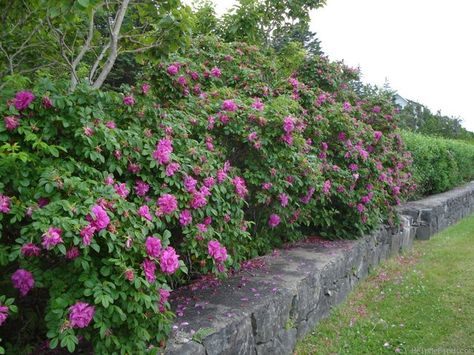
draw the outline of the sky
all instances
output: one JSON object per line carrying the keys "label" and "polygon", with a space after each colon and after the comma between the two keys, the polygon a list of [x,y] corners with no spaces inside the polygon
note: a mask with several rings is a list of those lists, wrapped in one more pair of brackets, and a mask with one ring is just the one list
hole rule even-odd
{"label": "sky", "polygon": [[[445,115],[463,118],[463,126],[474,132],[474,91],[472,87],[474,80],[474,0],[327,0],[326,6],[311,13],[311,30],[316,32],[324,52],[333,60],[342,60],[350,66],[360,67],[363,81],[381,86],[387,80],[392,88],[405,98],[424,104],[433,112],[440,110]],[[236,0],[215,0],[217,14],[221,14],[234,5]]]}

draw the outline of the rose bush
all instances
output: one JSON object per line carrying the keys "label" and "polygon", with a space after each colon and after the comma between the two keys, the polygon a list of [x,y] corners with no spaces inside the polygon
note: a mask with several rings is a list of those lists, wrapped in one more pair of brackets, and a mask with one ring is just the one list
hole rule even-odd
{"label": "rose bush", "polygon": [[70,95],[61,84],[42,79],[34,88],[13,94],[0,105],[5,124],[0,125],[0,261],[4,271],[0,281],[6,297],[15,297],[20,310],[17,316],[5,320],[0,331],[18,328],[33,316],[46,322],[30,322],[29,335],[15,343],[13,334],[8,332],[6,343],[11,349],[45,340],[47,348],[66,347],[72,352],[77,346],[92,346],[96,352],[141,352],[163,341],[169,332],[172,317],[167,300],[174,287],[196,273],[223,273],[228,267],[238,268],[240,262],[301,236],[303,226],[330,238],[353,238],[383,222],[396,223],[394,207],[410,189],[410,158],[395,128],[393,107],[383,94],[361,99],[351,85],[358,72],[319,57],[292,64],[297,70],[289,77],[280,69],[285,58],[274,58],[244,43],[224,44],[208,38],[197,40],[185,57],[176,57],[146,70],[141,84],[125,88],[123,93],[94,91],[82,86]]}
{"label": "rose bush", "polygon": [[[249,238],[242,208],[244,201],[234,190],[235,169],[224,159],[220,148],[209,149],[205,141],[192,139],[184,113],[174,110],[163,110],[150,98],[137,91],[133,100],[123,100],[120,94],[86,90],[65,95],[50,82],[43,82],[33,90],[35,99],[18,107],[10,101],[0,106],[4,117],[15,117],[19,124],[11,130],[7,124],[1,126],[0,198],[2,289],[17,297],[20,310],[18,318],[8,320],[8,326],[15,330],[15,324],[22,324],[33,310],[32,300],[38,301],[39,316],[45,319],[50,348],[61,346],[73,350],[81,338],[92,343],[97,352],[108,352],[114,349],[124,352],[144,351],[150,343],[160,343],[169,331],[171,316],[165,295],[188,273],[223,272],[227,266],[236,266],[249,253],[244,249]],[[228,254],[217,261],[208,252],[208,242],[218,240],[227,247]],[[39,323],[32,332],[43,333]]]}
{"label": "rose bush", "polygon": [[257,48],[243,43],[226,44],[214,43],[212,39],[205,38],[195,44],[188,57],[173,57],[170,61],[150,70],[146,79],[152,82],[163,105],[180,109],[190,117],[191,129],[195,137],[204,137],[223,149],[223,153],[233,166],[238,167],[245,180],[247,193],[246,219],[251,221],[254,247],[260,252],[298,236],[302,225],[310,226],[324,236],[332,238],[354,238],[384,221],[394,222],[396,218],[393,206],[400,203],[401,197],[412,189],[410,168],[411,158],[396,130],[395,110],[390,96],[380,91],[362,99],[351,84],[358,78],[358,71],[318,56],[308,57],[290,77],[284,77],[278,69],[280,62],[271,60]]}

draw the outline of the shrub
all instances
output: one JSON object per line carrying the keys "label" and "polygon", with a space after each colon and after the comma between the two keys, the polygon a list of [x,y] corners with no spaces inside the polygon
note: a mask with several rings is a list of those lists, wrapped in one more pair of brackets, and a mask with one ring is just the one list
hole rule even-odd
{"label": "shrub", "polygon": [[[14,298],[20,313],[8,319],[7,350],[13,350],[48,338],[47,347],[92,347],[97,353],[122,352],[141,352],[165,340],[173,314],[168,309],[169,292],[189,275],[212,272],[222,274],[229,267],[237,268],[243,260],[299,237],[304,225],[330,238],[353,238],[385,221],[396,222],[394,207],[410,187],[409,159],[400,136],[393,132],[393,109],[383,94],[361,101],[347,83],[358,75],[354,70],[318,58],[306,59],[300,70],[289,77],[278,69],[282,61],[245,44],[222,44],[210,39],[197,40],[187,57],[176,57],[151,69],[138,87],[124,87],[125,94],[91,90],[82,86],[69,95],[61,84],[43,80],[29,92],[18,92],[0,106],[5,125],[0,126],[0,216],[1,228],[0,261],[5,271],[0,280],[5,297]],[[21,338],[11,333],[22,324],[29,324]]]}
{"label": "shrub", "polygon": [[474,145],[463,141],[440,138],[436,138],[404,131],[402,135],[408,149],[411,153],[413,160],[413,174],[416,185],[416,193],[413,197],[428,195],[443,192],[457,186],[474,178]]}
{"label": "shrub", "polygon": [[[321,57],[309,57],[297,72],[287,78],[278,70],[279,60],[268,60],[274,55],[261,52],[258,48],[241,43],[231,44],[213,43],[208,38],[196,43],[188,57],[174,56],[170,61],[150,70],[147,79],[157,87],[163,105],[179,108],[192,118],[194,135],[210,137],[215,144],[224,148],[226,159],[241,170],[246,180],[249,194],[246,218],[254,223],[253,232],[259,251],[297,236],[301,225],[307,225],[330,238],[355,237],[384,221],[395,219],[391,205],[399,203],[401,195],[410,187],[409,158],[405,153],[402,139],[395,132],[394,112],[390,96],[375,95],[369,100],[360,100],[348,83],[358,77],[357,71]],[[281,222],[274,230],[268,230],[268,217],[274,214],[280,216]],[[235,111],[226,111],[224,104],[230,98],[236,105]],[[283,194],[289,196],[289,203],[282,206],[280,198]]]}
{"label": "shrub", "polygon": [[[31,299],[39,300],[40,317],[44,315],[50,347],[55,348],[58,344],[72,350],[81,336],[91,342],[98,353],[114,350],[124,352],[143,351],[150,341],[161,342],[167,333],[172,315],[167,309],[167,293],[187,269],[185,261],[193,274],[195,265],[202,272],[223,271],[226,265],[237,265],[248,235],[243,228],[243,199],[234,192],[234,171],[222,158],[219,149],[209,150],[203,141],[192,140],[182,112],[155,108],[150,97],[127,96],[85,89],[65,96],[50,83],[44,82],[33,90],[35,98],[28,104],[32,97],[29,93],[0,108],[5,117],[13,117],[18,124],[1,125],[1,161],[0,165],[2,209],[0,214],[2,238],[1,260],[4,268],[2,289],[14,294],[9,278],[19,269],[27,270],[28,276],[21,274],[14,287],[22,286],[18,302],[21,312],[19,318],[11,322],[22,324],[30,315]],[[79,303],[90,305],[94,320],[89,327],[83,327],[89,322],[74,322],[71,308]],[[208,241],[217,240],[229,247],[229,257],[217,260],[208,254]],[[217,183],[218,171],[228,176]],[[79,313],[87,313],[87,308],[77,307]]]}

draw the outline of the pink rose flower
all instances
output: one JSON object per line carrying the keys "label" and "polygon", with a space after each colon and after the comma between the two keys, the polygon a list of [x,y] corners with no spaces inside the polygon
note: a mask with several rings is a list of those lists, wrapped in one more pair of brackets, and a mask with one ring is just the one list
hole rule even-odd
{"label": "pink rose flower", "polygon": [[237,106],[233,100],[224,100],[221,107],[222,110],[230,112],[233,112],[237,110]]}
{"label": "pink rose flower", "polygon": [[256,98],[252,104],[251,107],[258,111],[263,111],[264,109],[264,103],[258,98]]}
{"label": "pink rose flower", "polygon": [[83,132],[85,136],[89,137],[93,135],[94,133],[94,132],[93,128],[86,126],[84,127],[83,128]]}
{"label": "pink rose flower", "polygon": [[282,207],[286,207],[288,204],[289,200],[289,196],[287,195],[288,194],[283,193],[279,194],[278,199],[279,197],[280,204]]}
{"label": "pink rose flower", "polygon": [[32,273],[24,269],[19,269],[12,275],[11,279],[13,283],[13,287],[19,290],[21,295],[24,296],[33,288],[35,283],[34,280]]}
{"label": "pink rose flower", "polygon": [[0,194],[0,213],[8,213],[10,210],[10,197]]}
{"label": "pink rose flower", "polygon": [[77,247],[73,247],[68,250],[67,249],[66,255],[66,259],[72,260],[78,257],[80,253],[79,254],[79,249]]}
{"label": "pink rose flower", "polygon": [[143,95],[147,95],[151,87],[149,84],[145,83],[144,84],[143,83],[141,87],[142,93]]}
{"label": "pink rose flower", "polygon": [[173,213],[177,208],[177,201],[176,197],[170,194],[164,194],[164,195],[158,198],[157,204],[159,208],[158,209],[157,214],[160,215],[164,215],[162,214],[168,215]]}
{"label": "pink rose flower", "polygon": [[19,121],[18,117],[14,116],[6,116],[4,119],[5,128],[9,131],[12,131],[16,129],[19,125],[20,124]]}
{"label": "pink rose flower", "polygon": [[98,205],[94,205],[91,210],[93,215],[92,217],[93,219],[91,225],[93,227],[98,231],[105,229],[109,224],[110,223],[110,219],[107,214],[107,213],[102,207]]}
{"label": "pink rose flower", "polygon": [[326,180],[323,185],[323,186],[322,190],[323,194],[329,194],[331,187],[331,182],[330,180]]}
{"label": "pink rose flower", "polygon": [[160,256],[162,250],[161,241],[161,240],[155,237],[151,236],[147,238],[145,244],[146,252],[148,256],[156,258]]}
{"label": "pink rose flower", "polygon": [[89,304],[84,302],[77,302],[69,308],[69,320],[71,328],[84,328],[88,326],[92,320],[95,312],[95,308]]}
{"label": "pink rose flower", "polygon": [[158,143],[154,152],[153,153],[153,158],[160,164],[166,164],[169,162],[170,158],[170,154],[173,152],[172,143],[168,138],[162,138]]}
{"label": "pink rose flower", "polygon": [[295,128],[295,121],[293,117],[289,116],[284,118],[283,130],[284,130],[286,134],[289,134],[293,132]]}
{"label": "pink rose flower", "polygon": [[179,267],[179,262],[178,257],[179,257],[176,253],[174,248],[172,247],[167,247],[162,253],[160,259],[160,265],[161,271],[167,274],[173,274]]}
{"label": "pink rose flower", "polygon": [[179,69],[179,67],[177,65],[173,64],[169,66],[168,65],[167,72],[168,74],[172,76],[176,75],[178,73]]}
{"label": "pink rose flower", "polygon": [[114,188],[116,192],[120,197],[125,198],[128,196],[129,192],[125,183],[118,183],[114,185]]}
{"label": "pink rose flower", "polygon": [[182,226],[190,225],[188,224],[192,223],[192,216],[190,211],[186,209],[180,213],[179,220],[179,221]]}
{"label": "pink rose flower", "polygon": [[134,275],[135,277],[133,270],[129,269],[127,270],[126,270],[124,274],[126,279],[131,282],[132,281],[134,280]]}
{"label": "pink rose flower", "polygon": [[137,180],[134,187],[136,194],[141,197],[141,196],[145,196],[148,193],[150,186],[146,183],[141,180]]}
{"label": "pink rose flower", "polygon": [[44,109],[48,109],[54,106],[53,105],[53,104],[51,100],[48,96],[44,96],[42,99],[42,105]]}
{"label": "pink rose flower", "polygon": [[191,193],[196,191],[196,186],[198,182],[197,180],[190,176],[185,176],[184,181],[184,186],[186,191]]}
{"label": "pink rose flower", "polygon": [[172,176],[179,170],[180,166],[180,164],[175,162],[167,165],[165,172],[166,176]]}
{"label": "pink rose flower", "polygon": [[35,98],[35,96],[29,91],[21,91],[16,94],[16,95],[14,99],[14,105],[17,110],[22,110],[26,109]]}
{"label": "pink rose flower", "polygon": [[9,309],[7,306],[3,305],[0,302],[0,326],[5,322],[8,317]]}
{"label": "pink rose flower", "polygon": [[279,225],[281,221],[280,217],[276,214],[271,214],[269,218],[268,223],[271,228],[274,228]]}
{"label": "pink rose flower", "polygon": [[236,176],[236,177],[233,178],[232,182],[234,186],[236,194],[238,194],[241,198],[245,198],[246,194],[247,196],[248,191],[245,184],[245,180],[241,177]]}
{"label": "pink rose flower", "polygon": [[208,177],[203,180],[203,182],[204,186],[208,188],[212,188],[210,187],[214,186],[215,182],[215,178],[213,177]]}
{"label": "pink rose flower", "polygon": [[222,183],[227,177],[227,175],[225,171],[221,169],[219,169],[217,173],[217,179],[218,183]]}
{"label": "pink rose flower", "polygon": [[128,166],[127,170],[132,173],[135,174],[139,173],[141,170],[141,166],[139,164],[130,162]]}
{"label": "pink rose flower", "polygon": [[226,248],[219,243],[219,241],[213,240],[208,242],[208,253],[216,262],[221,263],[226,261],[228,257]]}
{"label": "pink rose flower", "polygon": [[61,237],[63,231],[59,228],[50,227],[47,232],[43,234],[42,238],[42,246],[46,249],[48,250],[52,248],[56,245],[62,243],[63,243],[63,241]]}
{"label": "pink rose flower", "polygon": [[138,211],[138,215],[150,221],[152,221],[152,217],[150,213],[149,208],[147,205],[142,205],[144,206],[139,207]]}
{"label": "pink rose flower", "polygon": [[247,139],[251,142],[257,140],[258,138],[257,132],[252,132],[248,135]]}
{"label": "pink rose flower", "polygon": [[96,228],[90,224],[86,226],[80,231],[80,234],[82,238],[83,244],[87,246],[91,244],[92,237],[96,230]]}
{"label": "pink rose flower", "polygon": [[133,106],[135,104],[135,100],[133,96],[125,96],[123,99],[123,104],[127,106]]}
{"label": "pink rose flower", "polygon": [[155,282],[156,278],[155,271],[156,273],[156,265],[153,261],[149,259],[145,259],[143,263],[142,262],[142,267],[144,271],[146,280],[151,284]]}
{"label": "pink rose flower", "polygon": [[193,193],[193,197],[190,203],[191,208],[196,209],[198,209],[204,207],[207,203],[206,195],[201,191],[197,191]]}
{"label": "pink rose flower", "polygon": [[383,134],[381,131],[375,131],[374,134],[374,139],[377,143],[379,141]]}
{"label": "pink rose flower", "polygon": [[211,70],[211,75],[218,78],[221,76],[221,70],[219,68],[215,67],[214,66]]}
{"label": "pink rose flower", "polygon": [[170,295],[170,291],[160,288],[159,293],[160,297],[159,304],[159,310],[161,313],[165,312],[165,305]]}
{"label": "pink rose flower", "polygon": [[39,256],[41,251],[41,249],[36,245],[32,243],[27,243],[22,246],[20,251],[22,255],[28,257],[35,256]]}

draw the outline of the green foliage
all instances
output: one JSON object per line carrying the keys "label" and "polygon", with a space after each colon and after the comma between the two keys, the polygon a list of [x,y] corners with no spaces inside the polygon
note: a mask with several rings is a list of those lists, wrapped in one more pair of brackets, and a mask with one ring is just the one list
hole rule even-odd
{"label": "green foliage", "polygon": [[[158,290],[168,290],[187,278],[186,274],[217,272],[218,265],[208,253],[207,241],[216,240],[228,246],[230,255],[225,262],[226,266],[237,267],[248,251],[248,233],[243,230],[243,200],[234,196],[232,181],[234,170],[227,171],[229,178],[211,188],[212,196],[206,196],[206,205],[198,209],[189,206],[193,195],[183,187],[183,179],[189,175],[196,176],[201,186],[203,177],[214,176],[224,166],[220,149],[208,150],[202,137],[192,136],[185,122],[184,112],[173,109],[165,110],[154,105],[154,98],[135,91],[135,105],[122,104],[123,96],[112,92],[94,91],[81,86],[72,94],[65,94],[64,87],[45,80],[32,89],[37,98],[26,109],[18,110],[9,103],[0,105],[1,117],[14,116],[20,120],[20,126],[9,131],[3,123],[0,127],[0,195],[11,196],[9,212],[0,214],[0,259],[3,271],[0,280],[2,293],[18,299],[20,308],[19,315],[10,317],[1,329],[7,352],[16,349],[27,352],[25,346],[48,340],[51,348],[65,347],[69,350],[91,346],[99,353],[130,353],[143,352],[151,345],[156,345],[163,341],[169,332],[173,316]],[[158,271],[163,262],[160,258],[151,258],[144,248],[147,236],[159,237],[163,248],[175,247],[180,257],[179,269],[173,273],[156,271],[156,282],[145,278],[142,264],[145,259],[156,260]],[[86,243],[81,233],[89,221],[93,205],[102,205],[111,221],[107,229],[95,232],[90,244]],[[178,211],[157,217],[157,199],[167,193],[176,196],[179,210],[190,209],[194,224],[180,225]],[[94,321],[86,328],[71,328],[68,308],[79,301],[95,306]],[[46,233],[52,227],[61,228],[63,242],[50,249],[42,248],[39,256],[29,256],[20,250],[28,242],[40,247]],[[26,269],[34,275],[35,287],[25,298],[12,288],[11,274],[19,268]],[[153,157],[159,139],[172,139],[173,152],[170,158],[180,168],[172,174]],[[140,179],[150,185],[146,196],[139,195],[135,186]],[[151,220],[147,220],[138,213],[141,206],[148,206]],[[129,192],[126,197],[118,194],[117,186],[122,182]],[[53,107],[43,106],[41,97],[49,97]],[[208,223],[203,232],[197,228],[198,223]],[[225,214],[232,216],[231,222],[222,220]],[[23,327],[21,338],[15,332]],[[78,257],[68,256],[75,249]],[[117,128],[105,124],[112,120]],[[222,261],[218,271],[226,270]]]}
{"label": "green foliage", "polygon": [[[150,61],[155,62],[169,53],[187,46],[191,34],[192,14],[190,7],[182,4],[180,0],[153,1],[134,1],[124,0],[112,2],[105,2],[97,0],[84,0],[76,1],[62,0],[53,2],[45,0],[30,0],[26,1],[4,1],[0,39],[0,77],[22,75],[34,78],[37,70],[42,69],[58,78],[71,78],[71,89],[75,88],[78,82],[86,81],[97,88],[101,86],[113,67],[117,58],[120,58],[107,85],[117,88],[123,83],[135,82],[134,72],[140,73],[136,65]],[[120,18],[119,13],[123,13],[123,22],[110,20]]]}
{"label": "green foliage", "polygon": [[[160,100],[164,106],[178,107],[192,117],[198,136],[212,136],[212,142],[224,148],[224,157],[241,170],[249,190],[249,205],[246,211],[246,218],[251,221],[253,234],[258,235],[253,250],[262,252],[298,236],[302,225],[310,225],[328,238],[354,237],[385,220],[396,217],[389,212],[391,204],[399,202],[399,193],[409,186],[407,171],[410,162],[403,154],[404,148],[400,137],[393,132],[396,126],[393,120],[391,98],[387,95],[360,100],[348,83],[357,77],[357,72],[338,63],[331,63],[327,59],[315,56],[301,61],[303,57],[289,58],[295,70],[294,76],[287,76],[290,71],[281,70],[281,59],[256,47],[240,43],[231,44],[213,43],[213,39],[200,39],[191,49],[188,57],[174,56],[158,70],[152,67],[148,78],[158,89]],[[292,118],[297,128],[292,135],[292,143],[285,142],[284,121]],[[269,216],[278,214],[283,222],[273,231],[268,229]],[[232,99],[239,109],[228,113],[221,109],[225,99]],[[289,194],[291,203],[287,206],[281,206],[279,200],[281,194]],[[362,206],[360,201],[376,197],[377,202],[370,203],[370,208]],[[252,97],[261,100],[262,111],[255,109]],[[222,73],[219,77],[212,76],[211,69],[217,67]],[[324,185],[332,184],[328,195],[322,193]],[[371,150],[370,158],[365,161],[365,149]],[[171,68],[180,69],[171,75],[166,71]],[[340,215],[345,215],[346,224],[340,222]],[[382,135],[383,144],[373,137]],[[309,203],[301,202],[309,194]],[[372,187],[381,194],[370,193]],[[378,180],[382,172],[384,181]]]}
{"label": "green foliage", "polygon": [[401,128],[426,135],[455,139],[459,139],[474,142],[474,133],[466,130],[461,124],[462,120],[459,118],[442,115],[440,111],[434,114],[426,107],[418,103],[410,101],[400,112],[399,117],[399,123]]}
{"label": "green foliage", "polygon": [[291,42],[295,42],[306,47],[313,54],[320,54],[319,41],[315,38],[315,34],[309,31],[310,11],[321,7],[325,4],[325,0],[281,0],[277,1],[265,0],[239,0],[238,4],[230,11],[223,16],[222,27],[221,31],[223,39],[228,42],[237,41],[244,41],[251,44],[256,44],[265,47],[272,47],[279,50]]}
{"label": "green foliage", "polygon": [[201,35],[215,35],[219,33],[220,23],[215,11],[215,6],[213,2],[209,0],[201,0],[193,2],[194,12],[194,21],[192,29],[194,37]]}
{"label": "green foliage", "polygon": [[[274,51],[243,43],[224,43],[212,38],[197,38],[184,56],[176,53],[160,63],[142,67],[142,81],[133,86],[123,86],[124,93],[93,89],[81,83],[74,92],[68,92],[68,81],[44,79],[31,83],[31,92],[15,93],[16,84],[10,81],[1,95],[0,113],[5,122],[0,127],[0,260],[4,271],[0,277],[2,293],[19,305],[18,315],[10,316],[0,331],[7,351],[40,352],[46,347],[102,353],[142,353],[161,344],[170,332],[172,318],[166,292],[198,275],[212,273],[223,276],[228,268],[238,269],[242,261],[300,237],[305,228],[329,238],[354,238],[384,222],[396,223],[395,207],[410,189],[410,162],[393,118],[394,108],[385,94],[360,97],[350,84],[359,77],[357,71],[319,56],[305,58],[300,45],[289,43],[286,58],[275,56]],[[20,268],[32,273],[36,285],[22,297],[10,278]],[[174,248],[180,256],[169,272],[163,251],[152,253],[146,245],[148,236],[160,239],[162,249]],[[81,301],[95,308],[94,316],[83,328],[74,323],[71,307]],[[62,240],[49,247],[47,243],[52,228],[60,228]],[[108,221],[103,229],[96,224],[99,205]],[[38,256],[24,251],[32,242],[38,249]],[[144,270],[148,262],[157,267],[156,273]],[[95,228],[92,236],[86,237],[89,226]],[[150,188],[141,194],[143,184]],[[16,335],[22,324],[22,337]]]}
{"label": "green foliage", "polygon": [[410,151],[413,161],[413,175],[416,185],[416,196],[428,195],[445,191],[455,187],[474,178],[474,145],[463,141],[431,137],[406,131],[401,134],[406,144],[407,150]]}

